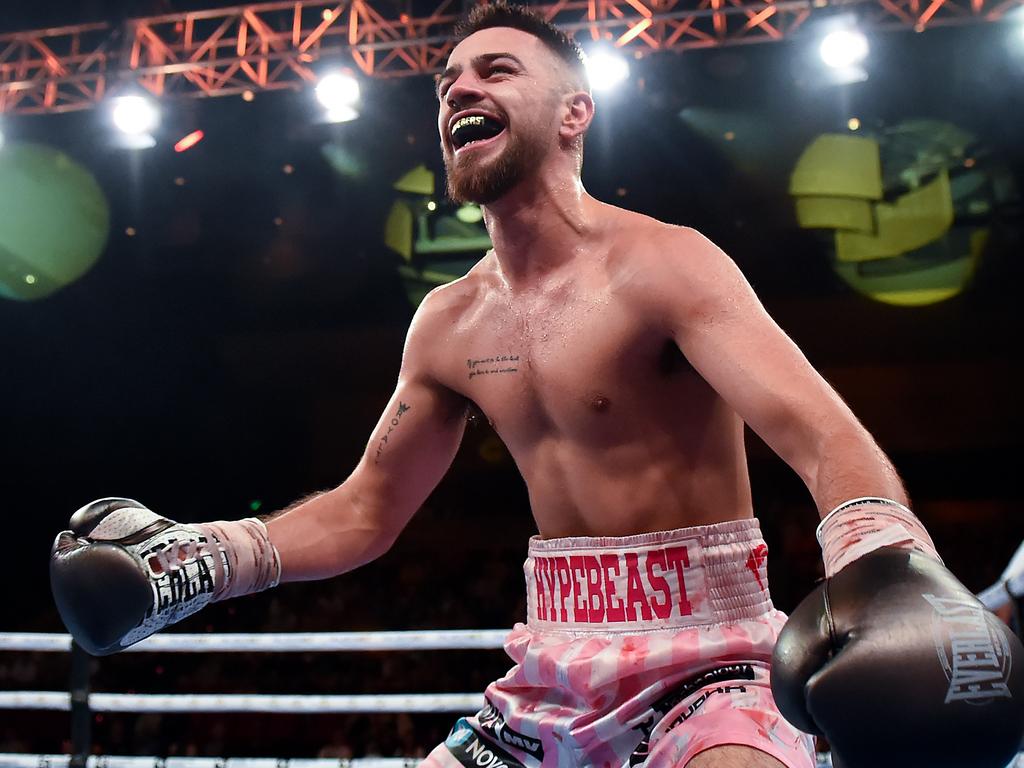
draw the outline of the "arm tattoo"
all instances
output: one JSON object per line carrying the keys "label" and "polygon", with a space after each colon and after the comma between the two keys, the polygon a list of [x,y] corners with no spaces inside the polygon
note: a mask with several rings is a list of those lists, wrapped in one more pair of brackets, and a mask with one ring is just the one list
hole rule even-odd
{"label": "arm tattoo", "polygon": [[382,453],[388,442],[390,435],[399,424],[402,417],[412,407],[400,401],[394,416],[390,420],[387,430],[383,436],[379,440],[375,457],[375,464],[379,463]]}
{"label": "arm tattoo", "polygon": [[519,355],[501,355],[492,357],[479,359],[470,358],[466,360],[469,371],[468,376],[470,380],[478,376],[494,374],[513,374],[518,372]]}

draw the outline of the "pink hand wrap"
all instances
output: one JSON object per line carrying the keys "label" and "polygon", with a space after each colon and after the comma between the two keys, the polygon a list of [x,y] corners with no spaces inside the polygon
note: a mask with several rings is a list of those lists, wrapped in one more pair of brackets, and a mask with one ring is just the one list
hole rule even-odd
{"label": "pink hand wrap", "polygon": [[234,597],[259,592],[278,585],[281,569],[279,553],[269,539],[266,527],[263,522],[255,518],[248,518],[236,521],[216,521],[195,525],[223,556],[215,558],[213,602]]}
{"label": "pink hand wrap", "polygon": [[928,533],[920,521],[907,507],[893,500],[876,497],[860,497],[840,504],[823,518],[816,531],[817,540],[822,548],[826,576],[830,577],[855,560],[881,547],[892,546],[908,550],[915,550],[942,562]]}

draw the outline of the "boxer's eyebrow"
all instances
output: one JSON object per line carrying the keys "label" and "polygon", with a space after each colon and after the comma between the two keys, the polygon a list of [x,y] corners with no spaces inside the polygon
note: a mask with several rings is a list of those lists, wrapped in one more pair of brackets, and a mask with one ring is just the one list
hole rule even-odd
{"label": "boxer's eyebrow", "polygon": [[435,88],[436,95],[440,100],[441,94],[441,88],[442,84],[446,79],[458,76],[462,70],[461,66],[448,66],[437,78]]}
{"label": "boxer's eyebrow", "polygon": [[[508,59],[515,63],[520,69],[525,69],[520,59],[513,54],[508,52],[495,52],[478,55],[471,60],[471,64],[475,67],[477,67],[484,63],[489,63],[499,59]],[[453,65],[448,67],[437,77],[435,91],[437,97],[440,98],[442,85],[448,78],[456,78],[463,70],[462,65]]]}
{"label": "boxer's eyebrow", "polygon": [[521,67],[523,66],[521,61],[514,55],[508,52],[499,52],[495,53],[482,54],[473,60],[474,64],[481,62],[490,62],[502,58],[506,58],[511,60]]}

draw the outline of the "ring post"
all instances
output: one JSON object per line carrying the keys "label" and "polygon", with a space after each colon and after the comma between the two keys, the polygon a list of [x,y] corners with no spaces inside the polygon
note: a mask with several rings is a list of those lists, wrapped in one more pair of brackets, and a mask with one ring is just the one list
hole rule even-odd
{"label": "ring post", "polygon": [[77,643],[72,642],[71,651],[70,698],[72,754],[68,768],[85,768],[91,751],[91,712],[89,706],[89,684],[91,657]]}

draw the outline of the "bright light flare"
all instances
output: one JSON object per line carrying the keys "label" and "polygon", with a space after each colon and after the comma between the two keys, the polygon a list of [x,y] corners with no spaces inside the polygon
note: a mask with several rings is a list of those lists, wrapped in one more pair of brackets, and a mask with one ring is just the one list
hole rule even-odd
{"label": "bright light flare", "polygon": [[341,106],[336,108],[330,109],[326,112],[326,121],[332,123],[339,123],[348,122],[357,119],[360,115],[358,111],[352,106]]}
{"label": "bright light flare", "polygon": [[331,122],[343,122],[354,119],[358,116],[357,106],[360,98],[360,88],[358,80],[348,73],[338,72],[326,75],[320,80],[315,89],[317,98],[321,104],[327,111],[327,119]]}
{"label": "bright light flare", "polygon": [[862,32],[852,29],[835,30],[824,37],[820,45],[819,53],[824,63],[831,68],[838,69],[845,69],[859,65],[865,60],[869,52],[869,45],[866,37]]}
{"label": "bright light flare", "polygon": [[112,118],[115,125],[122,133],[131,136],[140,136],[149,133],[155,129],[159,121],[159,110],[153,101],[143,96],[133,95],[116,98],[112,111]]}
{"label": "bright light flare", "polygon": [[203,139],[205,134],[202,130],[197,130],[188,134],[179,140],[174,146],[174,151],[178,153],[184,152],[196,145]]}
{"label": "bright light flare", "polygon": [[609,51],[601,50],[587,56],[585,61],[589,81],[593,91],[610,91],[629,77],[629,64],[623,56]]}

